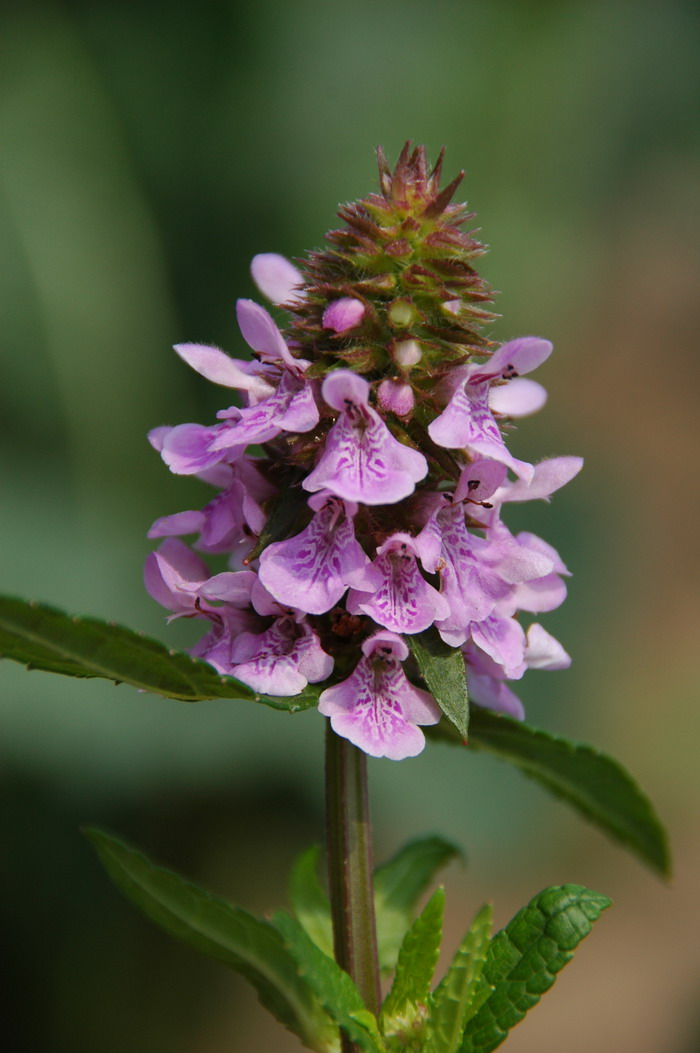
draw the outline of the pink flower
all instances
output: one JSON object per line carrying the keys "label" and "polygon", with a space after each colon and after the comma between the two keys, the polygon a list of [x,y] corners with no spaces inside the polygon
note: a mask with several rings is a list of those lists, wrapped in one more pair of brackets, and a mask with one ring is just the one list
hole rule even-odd
{"label": "pink flower", "polygon": [[424,631],[437,620],[448,618],[450,610],[447,600],[423,578],[417,563],[415,541],[406,533],[394,533],[378,549],[374,562],[353,576],[351,589],[346,604],[349,612],[354,614],[365,613],[380,625],[394,632],[412,634]]}
{"label": "pink flower", "polygon": [[424,478],[428,471],[427,461],[420,452],[401,443],[393,437],[379,415],[369,404],[369,384],[365,379],[349,370],[334,370],[323,381],[322,395],[327,404],[341,412],[327,437],[324,450],[315,468],[303,482],[303,488],[311,492],[326,489],[346,500],[372,505],[392,504],[410,495],[418,481]]}
{"label": "pink flower", "polygon": [[[533,337],[524,337],[502,345],[487,362],[481,365],[472,364],[455,369],[447,383],[455,386],[447,407],[428,427],[429,434],[435,443],[449,449],[465,449],[500,462],[511,468],[516,474],[527,481],[531,480],[534,472],[532,465],[518,460],[511,455],[506,446],[490,405],[493,381],[508,381],[534,369],[551,354],[552,346],[549,341]],[[512,415],[531,412],[544,401],[537,386],[531,384],[526,389],[517,390],[507,402],[498,394],[499,388],[493,388],[496,407],[500,403]]]}
{"label": "pink flower", "polygon": [[408,655],[408,648],[401,638],[388,631],[381,631],[364,641],[362,646],[363,656],[351,676],[341,683],[322,691],[319,702],[319,712],[330,717],[333,730],[371,756],[398,760],[419,754],[425,746],[424,736],[417,725],[437,724],[442,714],[430,693],[413,686],[406,677],[400,664]]}
{"label": "pink flower", "polygon": [[262,553],[260,559],[260,580],[270,593],[280,602],[312,614],[320,614],[328,611],[338,603],[348,587],[351,576],[369,564],[369,559],[355,538],[353,519],[358,506],[325,492],[311,496],[309,503],[315,514],[309,525],[297,535],[287,540],[270,544]]}

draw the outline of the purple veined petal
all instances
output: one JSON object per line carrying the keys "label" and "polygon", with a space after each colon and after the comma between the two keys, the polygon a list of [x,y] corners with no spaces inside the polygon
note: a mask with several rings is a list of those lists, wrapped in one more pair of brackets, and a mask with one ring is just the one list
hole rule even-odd
{"label": "purple veined petal", "polygon": [[174,350],[187,364],[201,375],[214,383],[227,387],[249,392],[259,399],[269,396],[275,389],[256,371],[260,368],[257,363],[237,361],[218,348],[194,343],[174,344]]}
{"label": "purple veined petal", "polygon": [[[287,540],[270,544],[261,554],[259,576],[264,586],[280,603],[287,604],[311,614],[320,614],[329,611],[340,601],[353,575],[371,563],[355,536],[352,513],[342,500],[332,495],[325,494],[310,523],[301,533]],[[309,504],[318,502],[312,497]]]}
{"label": "purple veined petal", "polygon": [[343,333],[357,326],[362,320],[365,314],[365,306],[363,302],[353,297],[343,297],[328,304],[323,314],[322,321],[323,328],[331,330],[338,334]]}
{"label": "purple veined petal", "polygon": [[315,678],[312,683],[327,678],[332,669],[333,659],[322,651],[317,635],[305,624],[300,625],[290,617],[279,617],[263,634],[243,633],[232,643],[231,658],[233,665],[233,675],[256,691],[273,695],[288,696],[299,694],[309,683],[309,674]]}
{"label": "purple veined petal", "polygon": [[521,625],[513,617],[500,617],[496,614],[492,614],[486,619],[470,626],[471,637],[474,643],[502,668],[506,679],[519,679],[525,673],[527,666],[525,659],[526,637]]}
{"label": "purple veined petal", "polygon": [[475,367],[470,380],[475,384],[498,377],[508,379],[531,372],[546,360],[552,354],[553,346],[550,341],[537,337],[521,337],[503,344],[485,364]]}
{"label": "purple veined petal", "polygon": [[363,656],[349,679],[322,692],[319,701],[319,712],[330,717],[333,730],[372,756],[400,760],[421,752],[425,743],[423,734],[415,724],[437,724],[441,714],[437,705],[428,693],[415,687],[407,680],[400,663],[407,653],[406,645],[392,634],[381,632],[363,643]]}
{"label": "purple veined petal", "polygon": [[448,449],[468,449],[484,457],[503,463],[521,477],[530,480],[534,472],[532,465],[515,459],[507,449],[498,426],[489,407],[489,382],[474,384],[469,380],[457,388],[445,409],[428,427],[428,433],[436,444]]}
{"label": "purple veined petal", "polygon": [[490,566],[483,557],[490,547],[485,541],[470,534],[466,527],[463,506],[459,504],[445,507],[436,514],[435,521],[441,536],[441,548],[437,568],[441,582],[441,593],[450,606],[450,615],[435,623],[441,633],[460,634],[465,639],[470,622],[478,622],[489,616],[498,602],[508,596],[512,587],[502,579],[496,568]]}
{"label": "purple veined petal", "polygon": [[250,602],[252,588],[257,576],[251,571],[226,571],[209,578],[199,589],[199,595],[210,601],[223,601],[237,608],[247,608]]}
{"label": "purple veined petal", "polygon": [[352,588],[345,603],[350,614],[364,613],[391,632],[414,634],[425,630],[437,620],[448,618],[450,611],[449,603],[423,577],[418,567],[413,539],[406,533],[395,533],[379,547],[372,567],[382,578],[378,589],[367,592]]}
{"label": "purple veined petal", "polygon": [[222,427],[207,428],[197,424],[186,423],[172,428],[163,439],[161,456],[172,472],[176,474],[198,474],[225,458],[216,445],[216,441],[221,435]]}
{"label": "purple veined petal", "polygon": [[509,716],[521,721],[525,719],[525,712],[521,701],[503,680],[469,671],[468,676],[468,685],[470,701],[479,706],[491,709]]}
{"label": "purple veined petal", "polygon": [[412,388],[409,384],[403,381],[386,378],[379,385],[377,395],[379,404],[385,412],[391,412],[400,417],[407,417],[412,413],[415,401]]}
{"label": "purple veined petal", "polygon": [[495,496],[496,501],[504,502],[509,501],[523,501],[537,499],[548,500],[550,496],[576,476],[583,466],[583,459],[575,456],[562,456],[543,461],[535,466],[532,480],[528,483],[523,480],[519,480],[505,484]]}
{"label": "purple veined petal", "polygon": [[489,393],[489,405],[492,411],[513,418],[525,417],[539,411],[545,404],[547,400],[547,391],[542,385],[535,381],[525,378],[518,377],[504,384],[492,386]]}
{"label": "purple veined petal", "polygon": [[253,350],[274,360],[280,360],[296,373],[300,370],[300,362],[292,356],[277,326],[269,313],[262,307],[253,301],[245,299],[238,299],[236,307],[239,327],[244,338]]}
{"label": "purple veined petal", "polygon": [[344,499],[370,505],[395,503],[410,495],[416,483],[428,473],[427,462],[422,454],[395,439],[379,416],[367,403],[369,386],[363,378],[347,370],[337,370],[327,376],[322,387],[323,398],[330,405],[343,411],[327,436],[325,448],[316,466],[301,485],[310,492],[326,489]]}
{"label": "purple veined petal", "polygon": [[206,520],[203,512],[190,510],[159,518],[155,521],[148,532],[147,537],[152,539],[156,538],[177,536],[195,533],[199,533]]}
{"label": "purple veined petal", "polygon": [[507,467],[500,462],[488,459],[480,459],[466,466],[460,475],[459,481],[453,496],[454,501],[461,501],[468,497],[475,502],[479,502],[489,499],[503,483],[507,474]]}
{"label": "purple veined petal", "polygon": [[291,262],[281,255],[274,253],[262,253],[254,256],[251,262],[251,273],[254,281],[261,293],[275,305],[298,302],[303,299],[303,279],[301,274]]}
{"label": "purple veined petal", "polygon": [[312,387],[309,383],[301,382],[301,387],[291,397],[286,408],[279,419],[279,425],[282,430],[292,432],[299,432],[303,433],[311,430],[317,425],[320,418],[318,407],[315,400]]}
{"label": "purple veined petal", "polygon": [[224,427],[212,440],[210,450],[223,450],[233,447],[244,447],[252,443],[264,443],[276,438],[282,430],[305,432],[315,427],[319,419],[319,413],[310,386],[290,373],[284,373],[275,394],[253,406],[236,411],[236,420]]}
{"label": "purple veined petal", "polygon": [[552,636],[538,623],[532,623],[527,631],[527,645],[525,651],[525,658],[528,668],[543,670],[562,670],[570,667],[572,660],[559,641]]}

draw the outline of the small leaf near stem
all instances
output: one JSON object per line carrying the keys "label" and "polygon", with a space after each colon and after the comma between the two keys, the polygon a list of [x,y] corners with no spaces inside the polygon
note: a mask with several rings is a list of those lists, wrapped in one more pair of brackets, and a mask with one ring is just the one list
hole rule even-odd
{"label": "small leaf near stem", "polygon": [[[372,872],[372,850],[367,785],[366,755],[332,730],[329,722],[326,733],[326,811],[328,875],[336,961],[354,980],[367,1008],[376,1016],[380,1007],[380,989],[377,951]],[[343,1053],[354,1053],[357,1047],[343,1035]]]}

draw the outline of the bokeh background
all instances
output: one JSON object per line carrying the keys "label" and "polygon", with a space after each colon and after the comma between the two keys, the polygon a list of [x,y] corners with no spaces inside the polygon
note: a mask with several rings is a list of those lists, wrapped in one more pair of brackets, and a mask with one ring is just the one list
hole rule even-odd
{"label": "bokeh background", "polygon": [[[169,475],[144,439],[154,424],[210,420],[222,396],[180,363],[169,348],[177,340],[213,342],[240,356],[245,348],[235,326],[234,298],[254,295],[247,262],[259,250],[298,256],[319,245],[338,204],[376,188],[374,148],[380,142],[394,160],[405,138],[447,150],[447,174],[467,168],[464,188],[490,249],[482,271],[500,293],[494,337],[538,333],[553,338],[557,352],[540,373],[551,399],[539,418],[523,423],[511,446],[523,458],[582,453],[586,471],[550,504],[525,509],[518,521],[558,546],[574,573],[568,604],[544,621],[575,657],[568,673],[530,674],[522,688],[531,722],[591,742],[622,759],[649,792],[671,830],[676,875],[669,887],[513,770],[495,761],[436,746],[414,761],[370,764],[379,859],[416,834],[441,831],[465,846],[470,862],[447,870],[450,949],[485,898],[494,898],[499,924],[544,885],[573,880],[600,889],[616,901],[545,1001],[508,1041],[512,1053],[634,1049],[638,1053],[690,1053],[700,1048],[698,917],[698,604],[696,434],[698,297],[698,6],[684,0],[506,0],[489,4],[443,0],[295,0],[145,0],[141,4],[33,1],[0,9],[0,206],[2,589],[115,620],[183,645],[188,626],[168,629],[140,583],[153,518],[203,503],[198,483]],[[0,671],[0,811],[4,879],[2,946],[7,957],[2,1030],[11,1053],[293,1051],[298,1043],[268,1019],[243,981],[168,940],[120,900],[78,830],[95,821],[134,840],[156,857],[254,910],[284,903],[284,870],[298,851],[322,835],[322,719],[314,712],[291,716],[228,701],[186,705],[99,683],[64,680],[4,663]]]}

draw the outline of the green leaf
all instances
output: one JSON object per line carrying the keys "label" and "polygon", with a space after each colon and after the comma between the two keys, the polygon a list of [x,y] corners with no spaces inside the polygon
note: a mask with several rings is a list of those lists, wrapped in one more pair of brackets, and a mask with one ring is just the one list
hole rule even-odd
{"label": "green leaf", "polygon": [[141,853],[96,828],[85,832],[94,845],[108,873],[121,890],[154,921],[172,935],[204,954],[224,963],[248,979],[255,988],[262,1003],[309,1048],[325,1053],[337,1047],[337,1032],[330,1019],[317,1003],[308,985],[300,978],[294,961],[274,927],[170,871],[153,864]]}
{"label": "green leaf", "polygon": [[444,890],[441,886],[435,892],[423,910],[406,933],[399,952],[393,984],[384,1002],[382,1010],[382,1028],[385,1035],[411,1029],[428,1000],[440,949],[444,908]]}
{"label": "green leaf", "polygon": [[320,846],[314,845],[301,854],[295,862],[291,872],[289,894],[290,901],[294,914],[309,936],[323,952],[332,958],[334,954],[332,925],[329,901],[321,885],[318,875],[318,868],[320,853]]}
{"label": "green leaf", "polygon": [[383,1044],[379,1035],[375,1018],[367,1009],[352,978],[316,945],[299,922],[283,912],[277,912],[271,921],[283,938],[286,948],[296,962],[299,973],[308,984],[320,1004],[353,1041],[367,1053],[382,1053]]}
{"label": "green leaf", "polygon": [[384,970],[393,970],[405,934],[411,924],[416,904],[438,869],[462,854],[458,847],[442,838],[436,836],[413,841],[402,847],[393,858],[376,870],[374,878],[378,952],[380,967]]}
{"label": "green leaf", "polygon": [[492,922],[492,907],[486,904],[476,916],[472,925],[459,947],[445,976],[431,997],[426,1043],[423,1048],[426,1053],[455,1053],[459,1050],[465,1026],[487,999],[491,990],[487,983],[480,982],[489,947]]}
{"label": "green leaf", "polygon": [[29,668],[83,678],[98,677],[129,684],[145,691],[184,701],[227,698],[259,702],[277,709],[295,712],[317,705],[320,688],[310,685],[300,694],[288,697],[260,695],[233,678],[218,675],[211,666],[182,652],[168,649],[156,641],[123,627],[92,618],[71,616],[52,607],[8,597],[0,597],[0,656],[23,663]]}
{"label": "green leaf", "polygon": [[482,982],[493,988],[477,1013],[468,1021],[460,1049],[461,1053],[489,1053],[502,1043],[509,1032],[539,1000],[541,996],[554,982],[557,972],[570,960],[577,945],[591,931],[592,925],[611,903],[607,897],[578,885],[565,885],[548,888],[535,897],[491,942],[482,973]]}
{"label": "green leaf", "polygon": [[[650,866],[665,876],[669,876],[670,864],[666,834],[650,802],[624,768],[617,761],[587,745],[569,741],[484,709],[473,707],[470,729],[470,748],[485,750],[513,763],[557,796],[571,803],[583,816],[597,825],[606,833],[624,844]],[[432,736],[458,745],[458,738],[446,722],[442,722]]]}
{"label": "green leaf", "polygon": [[424,632],[410,636],[407,641],[415,658],[422,676],[429,690],[445,715],[459,732],[463,739],[467,740],[469,725],[469,707],[464,660],[462,653],[444,643],[435,628],[432,627]]}

